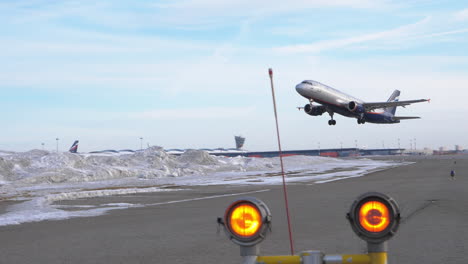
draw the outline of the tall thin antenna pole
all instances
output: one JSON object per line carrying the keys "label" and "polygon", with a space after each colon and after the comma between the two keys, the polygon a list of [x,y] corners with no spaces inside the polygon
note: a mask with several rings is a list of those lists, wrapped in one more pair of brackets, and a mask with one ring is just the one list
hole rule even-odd
{"label": "tall thin antenna pole", "polygon": [[283,184],[283,189],[285,204],[289,235],[290,245],[291,255],[294,255],[294,251],[292,234],[290,217],[289,210],[287,191],[286,184],[285,175],[282,156],[282,151],[280,137],[280,136],[277,113],[276,102],[273,81],[273,71],[270,67],[269,70],[269,74],[271,86],[273,102],[274,111],[276,126],[277,134],[277,138],[278,144],[281,169]]}

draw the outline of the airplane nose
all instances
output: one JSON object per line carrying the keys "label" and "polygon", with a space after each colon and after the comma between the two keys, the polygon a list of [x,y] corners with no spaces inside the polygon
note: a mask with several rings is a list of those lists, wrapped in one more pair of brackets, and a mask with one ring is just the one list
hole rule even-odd
{"label": "airplane nose", "polygon": [[295,86],[297,87],[295,87],[297,92],[301,95],[304,96],[307,89],[306,84],[302,83],[299,84]]}

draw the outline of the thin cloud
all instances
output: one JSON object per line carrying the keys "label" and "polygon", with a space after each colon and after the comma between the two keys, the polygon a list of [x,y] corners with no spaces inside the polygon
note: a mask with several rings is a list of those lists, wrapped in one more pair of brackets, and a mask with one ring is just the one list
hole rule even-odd
{"label": "thin cloud", "polygon": [[252,1],[248,0],[228,1],[206,0],[179,0],[161,4],[161,2],[152,6],[165,11],[160,18],[162,21],[169,24],[189,27],[210,26],[216,26],[228,24],[239,19],[261,17],[267,17],[288,14],[292,14],[309,9],[320,8],[338,8],[340,7],[358,9],[380,9],[389,8],[393,6],[389,1],[381,0],[374,1],[368,0],[317,0],[313,1],[307,0],[294,0],[288,1],[286,5],[281,1],[264,0]]}
{"label": "thin cloud", "polygon": [[468,8],[455,13],[454,15],[455,19],[460,21],[464,21],[468,20]]}
{"label": "thin cloud", "polygon": [[238,10],[254,9],[271,10],[289,10],[303,8],[334,7],[370,8],[386,6],[390,5],[389,1],[356,0],[316,0],[312,1],[308,0],[290,0],[285,7],[284,3],[278,0],[259,0],[253,2],[249,0],[228,1],[206,0],[181,0],[177,1],[172,1],[169,3],[153,5],[161,8],[190,9],[197,8],[214,11],[231,9]]}
{"label": "thin cloud", "polygon": [[300,37],[310,33],[311,30],[307,28],[302,28],[295,26],[290,26],[288,27],[279,27],[271,29],[271,33],[275,35],[285,36],[290,37]]}
{"label": "thin cloud", "polygon": [[[194,41],[186,42],[188,41],[174,39],[143,36],[108,36],[108,38],[94,39],[88,39],[94,35],[90,31],[89,35],[85,33],[76,32],[76,36],[74,30],[61,30],[59,31],[49,31],[50,34],[64,33],[60,36],[72,36],[75,40],[40,39],[27,37],[9,38],[4,37],[0,43],[0,50],[8,50],[8,56],[19,55],[17,56],[32,55],[59,55],[64,54],[77,55],[77,53],[88,55],[92,54],[100,56],[108,54],[114,54],[118,56],[124,54],[140,55],[146,53],[152,55],[159,53],[166,53],[168,50],[182,52],[190,51],[197,52],[207,52],[212,50],[216,45]],[[82,38],[78,37],[82,33]]]}
{"label": "thin cloud", "polygon": [[444,36],[460,34],[464,33],[468,33],[468,28],[464,28],[464,29],[455,30],[440,32],[423,35],[417,36],[413,39],[428,38],[439,37]]}
{"label": "thin cloud", "polygon": [[160,109],[129,114],[128,117],[130,118],[152,120],[189,120],[196,119],[194,120],[203,119],[227,119],[244,118],[250,116],[255,113],[255,107],[208,107],[204,108],[166,109]]}
{"label": "thin cloud", "polygon": [[272,50],[284,53],[318,53],[323,51],[335,49],[358,44],[363,44],[369,42],[380,40],[390,40],[393,42],[406,38],[410,36],[421,27],[426,24],[430,21],[430,16],[424,19],[412,24],[402,26],[389,30],[347,38],[332,40],[321,41],[314,43],[310,44],[296,45],[291,45],[275,48]]}

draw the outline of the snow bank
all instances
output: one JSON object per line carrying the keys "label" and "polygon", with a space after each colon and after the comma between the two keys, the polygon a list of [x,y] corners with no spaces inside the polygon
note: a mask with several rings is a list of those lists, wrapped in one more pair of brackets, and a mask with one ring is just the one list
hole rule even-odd
{"label": "snow bank", "polygon": [[37,150],[19,153],[6,154],[0,157],[0,181],[29,183],[27,184],[74,182],[81,182],[98,181],[131,177],[146,178],[175,177],[196,172],[203,172],[204,166],[215,165],[219,162],[213,157],[209,156],[206,152],[196,151],[191,151],[178,157],[168,155],[161,147],[153,147],[145,150],[133,153],[119,154],[115,153],[97,154],[84,154],[60,153]]}
{"label": "snow bank", "polygon": [[[146,205],[124,203],[99,205],[90,207],[78,205],[72,210],[66,210],[74,206],[57,205],[57,201],[107,196],[174,191],[196,185],[274,185],[282,183],[279,158],[222,157],[209,155],[206,151],[190,150],[179,156],[170,155],[159,147],[152,147],[142,151],[130,152],[113,152],[85,154],[59,153],[40,150],[33,150],[26,152],[10,152],[0,151],[0,199],[11,200],[21,202],[7,208],[8,212],[0,216],[0,225],[20,224],[26,222],[99,215],[112,210]],[[342,159],[323,157],[293,156],[284,158],[284,162],[288,183],[294,184],[300,182],[323,183],[353,177],[361,176],[373,171],[401,165],[392,161],[379,161],[364,159]],[[169,190],[164,186],[172,186]]]}
{"label": "snow bank", "polygon": [[[40,150],[33,150],[26,152],[10,153],[0,156],[0,183],[11,182],[25,184],[60,183],[67,183],[88,182],[131,178],[150,179],[154,178],[177,177],[191,175],[204,175],[217,172],[271,171],[279,169],[279,158],[250,158],[238,156],[233,158],[212,156],[205,151],[195,150],[189,150],[179,156],[168,155],[161,147],[152,147],[145,150],[132,153],[109,153],[87,154],[59,153]],[[307,168],[312,171],[327,168],[336,168],[350,166],[349,162],[337,159],[319,157],[298,156],[285,158],[287,170],[299,170]]]}

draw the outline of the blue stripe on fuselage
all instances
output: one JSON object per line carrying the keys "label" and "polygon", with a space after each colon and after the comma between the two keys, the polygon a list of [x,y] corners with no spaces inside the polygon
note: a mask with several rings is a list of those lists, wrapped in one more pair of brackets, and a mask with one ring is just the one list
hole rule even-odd
{"label": "blue stripe on fuselage", "polygon": [[392,115],[386,112],[380,113],[370,112],[366,112],[364,115],[365,120],[366,122],[375,123],[399,123],[398,121],[394,121],[392,118]]}
{"label": "blue stripe on fuselage", "polygon": [[[366,122],[375,123],[399,123],[399,121],[394,121],[391,114],[386,112],[376,113],[378,112],[368,112],[364,113],[364,118]],[[334,112],[347,117],[351,117],[358,118],[360,115],[350,111],[348,109],[346,106],[341,106],[336,104],[332,104],[319,100],[314,100],[317,102],[329,108]]]}

